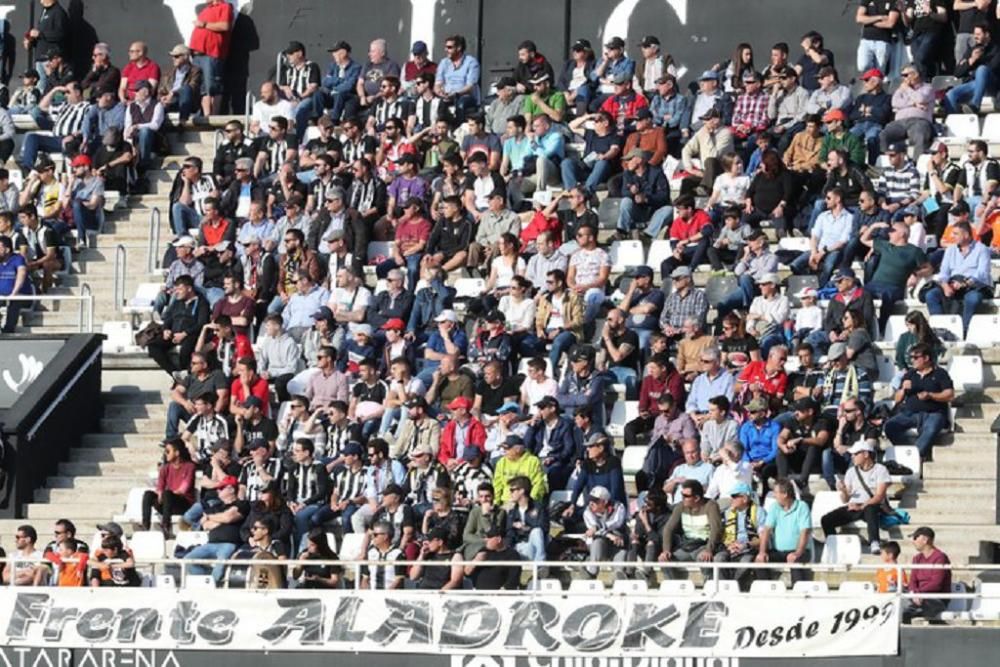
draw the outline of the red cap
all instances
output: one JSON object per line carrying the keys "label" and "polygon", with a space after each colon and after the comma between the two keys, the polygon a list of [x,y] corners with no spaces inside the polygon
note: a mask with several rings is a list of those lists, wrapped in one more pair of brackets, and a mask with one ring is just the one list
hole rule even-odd
{"label": "red cap", "polygon": [[863,73],[860,78],[863,80],[867,80],[876,77],[880,79],[884,79],[885,77],[883,73],[880,69],[876,68],[871,68]]}
{"label": "red cap", "polygon": [[402,319],[398,318],[391,318],[381,326],[381,330],[404,330],[406,326]]}
{"label": "red cap", "polygon": [[470,410],[472,406],[471,400],[464,396],[458,396],[450,402],[447,406],[448,410],[453,410],[461,408],[468,410]]}
{"label": "red cap", "polygon": [[218,484],[216,488],[220,490],[228,486],[231,486],[238,489],[239,484],[238,479],[233,476],[226,476],[221,479]]}
{"label": "red cap", "polygon": [[831,109],[825,113],[822,119],[824,123],[825,122],[836,121],[846,121],[846,116],[841,109]]}
{"label": "red cap", "polygon": [[71,162],[71,167],[84,166],[88,167],[92,166],[92,160],[86,155],[81,154],[76,156]]}

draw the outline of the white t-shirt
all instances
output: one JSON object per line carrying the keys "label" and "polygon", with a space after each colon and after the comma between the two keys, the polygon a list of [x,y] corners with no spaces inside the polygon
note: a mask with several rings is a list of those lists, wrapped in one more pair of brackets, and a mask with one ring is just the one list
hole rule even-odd
{"label": "white t-shirt", "polygon": [[522,257],[518,256],[513,268],[506,259],[498,256],[493,259],[491,263],[491,270],[496,272],[497,279],[495,285],[495,289],[506,289],[510,287],[514,275],[518,274],[523,275],[526,267],[526,263]]}
{"label": "white t-shirt", "polygon": [[529,377],[521,384],[521,399],[522,403],[526,404],[531,415],[536,415],[541,410],[534,405],[545,396],[554,396],[557,392],[558,386],[554,379],[548,377],[540,383],[536,382]]}
{"label": "white t-shirt", "polygon": [[611,263],[607,252],[600,248],[596,248],[592,250],[588,250],[580,248],[571,256],[569,263],[569,267],[576,267],[576,271],[575,280],[577,285],[594,283],[598,278],[601,270],[605,266],[610,267]]}
{"label": "white t-shirt", "polygon": [[818,305],[808,306],[804,306],[795,310],[795,327],[796,331],[801,331],[807,329],[818,330],[823,328],[822,319],[823,321],[823,311]]}
{"label": "white t-shirt", "polygon": [[[359,286],[356,291],[342,288],[335,288],[328,303],[329,306],[334,313],[343,313],[366,309],[370,302],[372,297],[370,290],[363,286]],[[358,324],[353,322],[348,324],[348,330],[353,333]]]}
{"label": "white t-shirt", "polygon": [[561,296],[553,296],[551,299],[551,307],[549,319],[545,326],[547,330],[561,329],[565,328],[565,323],[563,305],[565,299]]}
{"label": "white t-shirt", "polygon": [[534,332],[534,326],[535,304],[533,300],[529,298],[522,299],[520,303],[515,303],[509,295],[505,295],[500,299],[498,307],[499,311],[503,313],[506,319],[508,329],[512,331],[519,330],[525,330],[529,332]]}
{"label": "white t-shirt", "polygon": [[260,131],[259,136],[267,136],[270,122],[273,117],[278,116],[282,116],[288,120],[291,127],[294,123],[295,109],[291,102],[280,98],[275,104],[267,104],[261,101],[254,102],[251,118],[251,124],[256,121],[260,126]]}
{"label": "white t-shirt", "polygon": [[[878,485],[882,483],[888,484],[891,480],[889,472],[884,465],[876,463],[867,471],[863,471],[856,466],[852,466],[845,476],[845,484],[850,492],[849,503],[864,503],[870,500],[873,494],[877,493]],[[858,479],[862,478],[872,493],[866,492],[864,486]]]}
{"label": "white t-shirt", "polygon": [[717,177],[713,186],[713,194],[716,194],[719,202],[724,205],[738,205],[744,202],[750,183],[749,175],[742,175],[734,177],[726,172]]}

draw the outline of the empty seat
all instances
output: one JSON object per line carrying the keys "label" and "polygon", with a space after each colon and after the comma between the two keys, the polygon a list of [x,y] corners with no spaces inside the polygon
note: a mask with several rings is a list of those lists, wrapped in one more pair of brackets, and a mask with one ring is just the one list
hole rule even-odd
{"label": "empty seat", "polygon": [[356,533],[352,532],[344,534],[342,543],[340,549],[339,555],[341,559],[346,561],[355,560],[361,560],[364,556],[362,549],[365,535],[361,533]]}
{"label": "empty seat", "polygon": [[973,601],[970,610],[970,614],[973,620],[980,621],[993,621],[1000,620],[1000,583],[992,583],[980,582],[977,587],[978,596]]}
{"label": "empty seat", "polygon": [[716,579],[712,579],[704,583],[702,589],[705,594],[712,595],[738,594],[740,590],[737,580]]}
{"label": "empty seat", "polygon": [[840,499],[839,493],[835,491],[821,491],[815,494],[812,509],[812,520],[814,529],[821,526],[821,518],[831,511],[840,507],[844,504]]}
{"label": "empty seat", "polygon": [[[972,605],[977,602],[981,602],[982,598],[978,597],[973,600],[966,598],[955,598],[949,599],[947,609],[940,614],[941,620],[963,620],[972,618]],[[967,586],[962,582],[952,582],[952,594],[966,594],[968,591]]]}
{"label": "empty seat", "polygon": [[752,582],[749,592],[753,595],[769,596],[780,595],[784,595],[787,589],[784,583],[780,580],[756,580]]}
{"label": "empty seat", "polygon": [[131,323],[127,321],[109,321],[102,324],[101,333],[106,337],[102,344],[102,350],[104,354],[121,354],[133,351],[137,346],[134,345],[134,333]]}
{"label": "empty seat", "polygon": [[950,337],[952,341],[962,341],[964,337],[962,317],[958,315],[941,314],[937,315],[930,315],[928,319],[932,330],[948,332],[942,341],[947,341]]}
{"label": "empty seat", "polygon": [[[133,487],[129,492],[123,513],[115,516],[115,521],[130,523],[141,523],[142,519],[142,500],[147,488],[143,487]],[[154,508],[153,515],[157,521],[159,517],[158,513]]]}
{"label": "empty seat", "polygon": [[607,428],[608,434],[614,437],[622,437],[624,434],[624,428],[625,424],[637,418],[639,413],[638,405],[638,401],[617,401],[613,407]]}
{"label": "empty seat", "polygon": [[653,240],[649,248],[646,261],[646,265],[650,267],[654,270],[654,275],[659,275],[659,268],[663,261],[672,255],[672,245],[670,240],[658,239],[660,240]]}
{"label": "empty seat", "polygon": [[659,589],[660,592],[672,595],[693,595],[696,591],[694,583],[688,580],[672,580],[668,579],[661,582]]}
{"label": "empty seat", "polygon": [[794,583],[792,588],[793,592],[809,595],[823,594],[828,593],[828,586],[826,582],[822,581],[799,581]]}
{"label": "empty seat", "polygon": [[890,383],[896,372],[894,359],[888,355],[880,354],[876,356],[876,359],[878,370],[877,382]]}
{"label": "empty seat", "polygon": [[176,589],[176,581],[174,575],[164,574],[159,574],[155,576],[154,583],[155,587]]}
{"label": "empty seat", "polygon": [[726,296],[738,287],[738,282],[736,278],[731,276],[711,276],[708,281],[705,290],[705,295],[710,307],[717,306],[722,300]]}
{"label": "empty seat", "polygon": [[486,282],[483,278],[460,278],[455,281],[454,286],[456,290],[456,298],[478,298],[482,293],[485,288]]}
{"label": "empty seat", "polygon": [[778,240],[778,249],[783,250],[797,252],[804,252],[810,250],[810,239],[807,237],[785,237]]}
{"label": "empty seat", "polygon": [[1000,113],[989,113],[984,119],[981,136],[985,140],[989,142],[1000,142]]}
{"label": "empty seat", "polygon": [[894,346],[902,334],[908,330],[905,321],[905,315],[891,315],[888,319],[885,332],[882,338],[886,342],[892,343]]}
{"label": "empty seat", "polygon": [[899,464],[908,468],[913,471],[911,475],[893,476],[893,482],[900,483],[921,478],[922,474],[922,463],[919,451],[916,446],[903,446],[889,445],[884,450],[883,457],[883,461],[894,461]]}
{"label": "empty seat", "polygon": [[597,213],[599,221],[599,228],[611,230],[616,228],[619,217],[621,203],[622,199],[608,197],[601,201]]}
{"label": "empty seat", "polygon": [[641,470],[648,450],[647,446],[633,445],[625,448],[621,458],[623,473],[627,476],[633,475]]}
{"label": "empty seat", "polygon": [[165,551],[165,540],[162,531],[135,531],[132,536],[130,547],[136,560],[141,565],[143,561],[163,559]]}
{"label": "empty seat", "polygon": [[826,539],[819,563],[829,565],[855,565],[861,562],[862,552],[860,538],[856,535],[829,535]]}
{"label": "empty seat", "polygon": [[603,593],[605,590],[604,584],[600,580],[582,579],[574,579],[570,581],[569,591],[578,593],[587,592],[598,592]]}
{"label": "empty seat", "polygon": [[184,587],[187,589],[196,589],[215,588],[215,582],[211,575],[186,575]]}
{"label": "empty seat", "polygon": [[875,587],[873,583],[868,581],[845,581],[840,584],[837,592],[842,594],[854,596],[864,594],[870,594],[875,593]]}
{"label": "empty seat", "polygon": [[972,114],[949,114],[945,119],[944,123],[947,133],[947,137],[957,142],[969,140],[980,136],[979,116]]}
{"label": "empty seat", "polygon": [[612,265],[612,272],[617,273],[622,273],[634,267],[644,265],[645,261],[645,253],[641,241],[635,240],[624,240],[613,242],[609,250],[609,255]]}
{"label": "empty seat", "polygon": [[970,321],[966,342],[977,346],[981,348],[986,348],[1000,344],[1000,315],[992,314],[973,315]]}
{"label": "empty seat", "polygon": [[951,358],[947,365],[946,370],[951,377],[956,391],[972,392],[973,391],[982,391],[984,384],[982,357],[970,355],[956,355]]}
{"label": "empty seat", "polygon": [[541,579],[537,580],[533,580],[528,586],[528,590],[533,590],[545,592],[562,592],[562,587],[561,582],[557,579]]}
{"label": "empty seat", "polygon": [[152,312],[154,303],[162,290],[164,284],[152,282],[145,282],[138,285],[134,296],[128,302],[122,312],[129,313],[147,313]]}
{"label": "empty seat", "polygon": [[636,593],[645,593],[648,589],[647,583],[645,580],[637,579],[630,579],[624,580],[618,579],[613,582],[612,588],[612,592],[629,594]]}

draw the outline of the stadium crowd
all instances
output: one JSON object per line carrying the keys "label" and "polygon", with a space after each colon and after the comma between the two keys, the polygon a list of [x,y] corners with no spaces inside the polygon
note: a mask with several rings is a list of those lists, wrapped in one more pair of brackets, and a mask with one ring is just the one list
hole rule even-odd
{"label": "stadium crowd", "polygon": [[[947,67],[948,9],[940,0],[863,1],[858,8],[857,83],[841,83],[832,46],[816,31],[772,47],[762,67],[749,44],[682,85],[664,42],[650,34],[633,47],[614,35],[601,45],[579,38],[565,63],[552,62],[530,41],[521,42],[513,73],[488,82],[462,34],[443,39],[445,57],[434,63],[424,42],[411,44],[403,64],[389,57],[403,47],[376,38],[359,58],[346,40],[330,45],[326,62],[293,40],[261,87],[247,124],[230,119],[211,164],[187,157],[170,191],[172,240],[155,322],[141,333],[152,359],[172,377],[160,480],[144,499],[145,529],[156,511],[168,536],[175,519],[210,536],[187,556],[222,559],[247,551],[329,558],[325,534],[363,534],[367,558],[387,563],[365,574],[366,586],[396,588],[408,577],[421,587],[517,585],[518,576],[476,566],[479,560],[620,560],[640,562],[808,562],[812,553],[809,475],[818,472],[844,503],[821,521],[826,534],[863,519],[870,552],[878,555],[891,478],[881,449],[913,440],[926,461],[948,421],[954,382],[940,364],[944,343],[919,310],[907,314],[888,395],[876,396],[878,346],[895,303],[914,291],[933,313],[960,313],[966,326],[984,299],[992,298],[1000,167],[982,140],[969,141],[967,159],[952,161],[936,121],[946,112],[978,110],[1000,76],[994,3],[958,1],[953,74],[961,81],[937,99],[930,79]],[[163,72],[141,42],[134,43],[120,72],[99,43],[92,70],[78,77],[62,62],[59,2],[42,0],[43,16],[28,38],[40,58],[0,115],[0,130],[14,113],[29,113],[54,135],[28,134],[18,159],[26,178],[20,193],[0,170],[0,295],[48,288],[59,265],[58,245],[80,243],[97,222],[105,189],[140,192],[170,127],[164,112],[178,110],[181,128],[217,110],[220,69],[233,16],[228,2],[210,0],[197,16],[190,43],[173,48]],[[622,428],[625,447],[649,446],[631,498],[609,428]],[[654,266],[639,260],[613,280],[613,253],[638,240],[644,256],[662,238],[671,246]],[[295,575],[301,585],[336,586],[339,572],[306,568]],[[923,527],[914,534],[924,559],[945,559]],[[626,423],[612,423],[613,405],[637,399],[639,412]],[[452,568],[392,567],[400,558],[456,562]],[[923,575],[910,580],[911,590],[951,590]],[[51,153],[66,154],[72,173],[57,179]],[[803,237],[801,251],[775,245],[786,237]],[[13,330],[18,308],[10,303],[4,332]]]}

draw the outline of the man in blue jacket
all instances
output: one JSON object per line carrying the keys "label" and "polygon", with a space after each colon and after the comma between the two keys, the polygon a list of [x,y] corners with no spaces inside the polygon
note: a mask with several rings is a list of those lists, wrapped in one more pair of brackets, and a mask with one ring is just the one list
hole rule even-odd
{"label": "man in blue jacket", "polygon": [[607,376],[594,370],[594,348],[578,346],[570,355],[570,371],[565,374],[560,383],[556,397],[564,412],[568,416],[572,415],[575,408],[586,406],[590,408],[594,426],[602,430],[606,423],[604,398],[608,380]]}
{"label": "man in blue jacket", "polygon": [[777,440],[781,427],[778,423],[768,418],[768,409],[767,402],[761,398],[755,398],[749,402],[747,409],[751,418],[742,424],[738,433],[740,441],[744,448],[744,460],[750,463],[752,470],[758,474],[763,481],[762,496],[767,492],[766,479],[763,471],[772,465],[777,455]]}
{"label": "man in blue jacket", "polygon": [[424,277],[429,284],[416,293],[410,313],[407,328],[407,337],[420,343],[425,342],[431,332],[437,328],[435,318],[443,312],[451,307],[455,292],[454,288],[447,286],[444,281],[446,277],[444,271],[438,267],[424,269]]}
{"label": "man in blue jacket", "polygon": [[624,167],[622,186],[622,196],[617,231],[620,237],[626,235],[637,229],[638,224],[653,219],[649,232],[655,227],[657,232],[667,218],[671,216],[673,210],[670,206],[670,189],[663,170],[649,166],[650,153],[637,148],[631,150],[623,159]]}
{"label": "man in blue jacket", "polygon": [[881,70],[872,68],[861,75],[865,91],[855,98],[849,112],[849,119],[851,123],[850,133],[864,140],[867,148],[868,163],[873,165],[880,154],[880,135],[883,129],[893,118],[893,113],[890,96],[884,91],[882,84],[884,76]]}
{"label": "man in blue jacket", "polygon": [[355,90],[361,71],[361,65],[350,58],[351,48],[350,44],[344,41],[339,41],[328,50],[331,55],[332,60],[326,75],[322,81],[322,95],[316,97],[321,99],[324,107],[330,109],[329,116],[338,125],[346,110],[348,116],[354,115],[359,107],[359,101]]}
{"label": "man in blue jacket", "polygon": [[571,418],[560,414],[560,404],[554,397],[546,396],[535,404],[540,411],[532,420],[524,437],[527,448],[540,458],[548,479],[549,490],[560,490],[565,489],[573,469],[577,451],[583,446],[582,432],[576,426]]}

